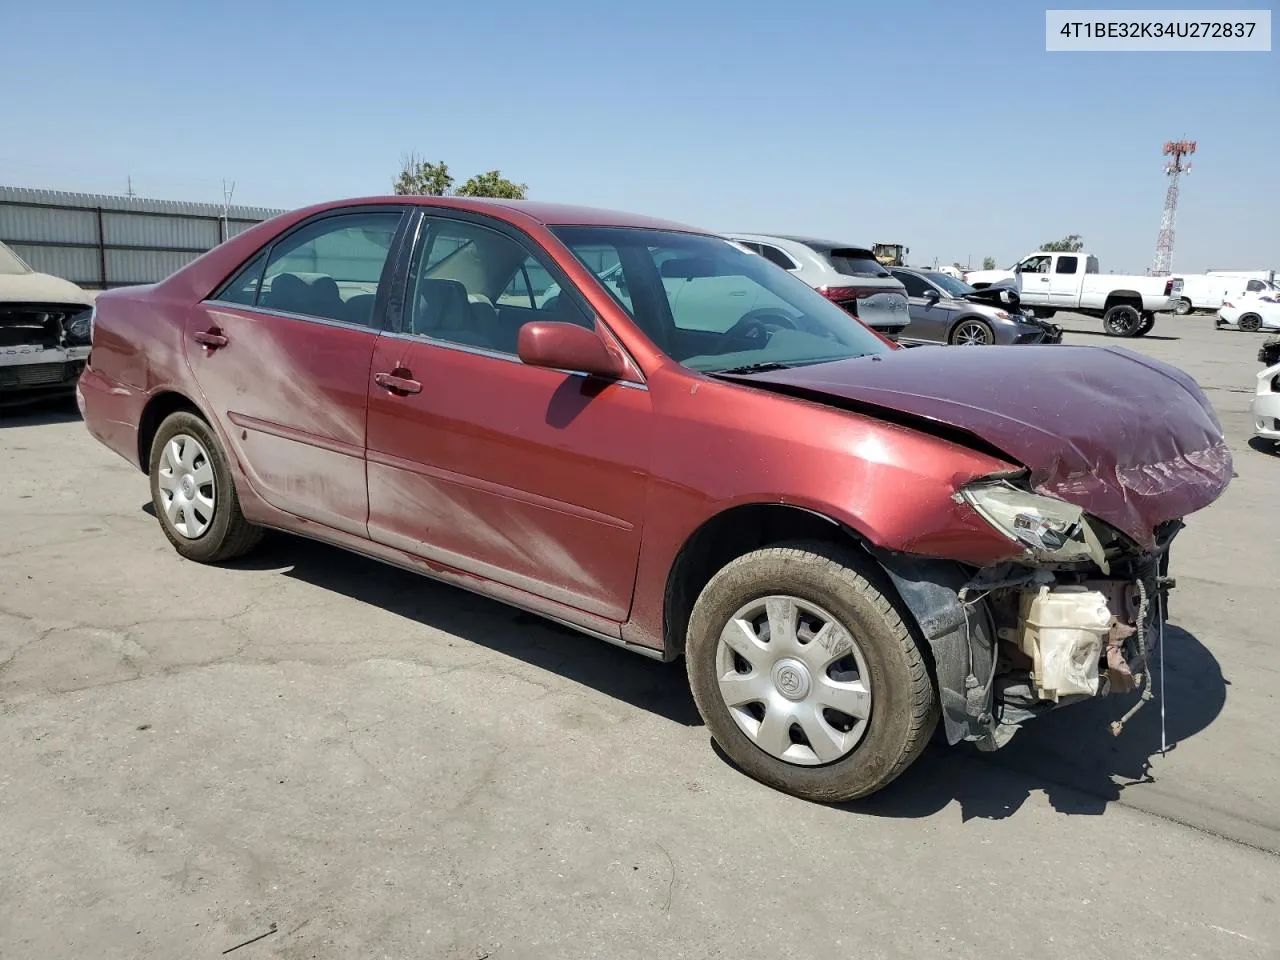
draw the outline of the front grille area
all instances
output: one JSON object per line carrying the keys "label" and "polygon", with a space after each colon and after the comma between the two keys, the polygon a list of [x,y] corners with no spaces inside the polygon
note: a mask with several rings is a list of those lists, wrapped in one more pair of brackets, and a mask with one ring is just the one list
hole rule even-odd
{"label": "front grille area", "polygon": [[50,363],[4,366],[0,366],[0,389],[7,389],[56,385],[73,380],[78,376],[84,365],[81,361],[69,363]]}

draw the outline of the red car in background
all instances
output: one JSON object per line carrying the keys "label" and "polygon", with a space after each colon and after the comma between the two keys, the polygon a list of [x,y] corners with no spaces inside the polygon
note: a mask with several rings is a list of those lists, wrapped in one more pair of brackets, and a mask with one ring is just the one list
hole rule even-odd
{"label": "red car in background", "polygon": [[1219,497],[1232,472],[1218,419],[1194,381],[1176,369],[1116,347],[895,348],[786,271],[707,232],[638,216],[529,202],[393,196],[326,204],[282,215],[230,240],[157,285],[108,291],[96,300],[90,361],[78,391],[89,432],[148,474],[160,526],[182,557],[214,564],[246,553],[266,526],[326,541],[493,597],[658,659],[684,658],[695,700],[714,738],[744,771],[782,790],[826,802],[863,796],[887,784],[917,757],[941,716],[948,740],[996,747],[1038,712],[1149,682],[1146,667],[1164,604],[1170,543],[1186,515]]}

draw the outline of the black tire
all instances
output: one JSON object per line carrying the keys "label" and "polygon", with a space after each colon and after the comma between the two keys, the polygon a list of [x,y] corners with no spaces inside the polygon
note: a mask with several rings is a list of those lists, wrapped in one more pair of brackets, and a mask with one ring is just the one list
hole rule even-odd
{"label": "black tire", "polygon": [[[864,797],[888,785],[920,755],[938,723],[938,701],[924,653],[873,572],[863,573],[869,563],[851,552],[827,544],[801,542],[757,550],[731,561],[712,578],[694,604],[686,640],[686,665],[695,702],[715,742],[742,771],[773,788],[816,802],[831,803]],[[855,637],[867,664],[871,701],[870,716],[860,741],[842,758],[820,765],[799,765],[773,756],[751,741],[735,722],[720,691],[716,663],[718,643],[723,627],[745,603],[781,592],[824,608]]]}
{"label": "black tire", "polygon": [[1194,308],[1190,300],[1184,298],[1177,300],[1173,311],[1176,316],[1186,316],[1191,314]]}
{"label": "black tire", "polygon": [[1135,337],[1143,337],[1153,329],[1156,319],[1154,313],[1148,312],[1142,313],[1142,323],[1138,329],[1134,334]]}
{"label": "black tire", "polygon": [[[205,421],[193,413],[182,411],[170,415],[161,423],[153,440],[149,462],[149,472],[153,506],[163,532],[178,553],[187,559],[203,563],[218,563],[244,555],[257,546],[263,535],[263,529],[246,520],[241,510],[227,458],[215,434]],[[178,531],[166,511],[166,503],[160,487],[161,467],[166,444],[182,434],[194,438],[207,453],[209,465],[213,473],[213,514],[207,529],[193,539]]]}
{"label": "black tire", "polygon": [[1262,321],[1260,315],[1252,313],[1242,315],[1236,323],[1240,330],[1248,332],[1255,332],[1261,328]]}
{"label": "black tire", "polygon": [[956,323],[948,337],[948,343],[952,345],[961,345],[961,331],[969,331],[980,332],[984,338],[984,342],[980,344],[975,340],[971,341],[966,340],[963,345],[990,345],[994,343],[995,339],[994,331],[989,323],[975,317],[964,317]]}
{"label": "black tire", "polygon": [[1128,304],[1118,304],[1108,309],[1105,313],[1103,319],[1104,333],[1109,336],[1120,337],[1132,337],[1136,335],[1142,324],[1142,316],[1138,308]]}

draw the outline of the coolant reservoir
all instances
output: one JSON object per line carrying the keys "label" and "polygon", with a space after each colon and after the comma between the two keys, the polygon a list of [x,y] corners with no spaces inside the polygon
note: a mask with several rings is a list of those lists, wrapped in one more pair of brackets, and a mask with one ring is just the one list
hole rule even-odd
{"label": "coolant reservoir", "polygon": [[1056,701],[1062,696],[1079,694],[1096,695],[1099,683],[1099,664],[1112,618],[1105,595],[1081,586],[1042,587],[1037,591],[1024,591],[1021,598],[1019,646],[1033,661],[1033,678],[1040,698]]}

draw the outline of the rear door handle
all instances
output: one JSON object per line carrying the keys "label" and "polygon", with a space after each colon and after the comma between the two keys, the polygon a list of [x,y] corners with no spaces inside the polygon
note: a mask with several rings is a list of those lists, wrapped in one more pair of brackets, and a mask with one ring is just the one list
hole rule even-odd
{"label": "rear door handle", "polygon": [[381,387],[393,393],[404,395],[421,393],[422,384],[416,380],[387,373],[375,373],[374,381]]}
{"label": "rear door handle", "polygon": [[195,341],[210,349],[216,349],[227,345],[229,341],[227,337],[219,332],[217,328],[212,328],[209,330],[197,332],[192,336]]}

